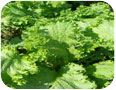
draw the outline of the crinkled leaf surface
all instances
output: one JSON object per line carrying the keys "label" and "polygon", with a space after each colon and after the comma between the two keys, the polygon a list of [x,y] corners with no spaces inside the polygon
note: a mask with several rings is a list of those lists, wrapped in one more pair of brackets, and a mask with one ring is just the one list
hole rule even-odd
{"label": "crinkled leaf surface", "polygon": [[[88,72],[89,70],[91,74],[93,71],[93,74],[92,75],[98,78],[110,80],[114,78],[114,62],[109,60],[108,61],[104,61],[100,62],[88,67]],[[92,72],[91,73],[91,71],[92,71]]]}
{"label": "crinkled leaf surface", "polygon": [[[2,69],[1,67],[2,72],[2,76],[3,82],[9,75],[10,77],[11,78],[13,82],[17,83],[17,85],[21,85],[26,83],[25,79],[23,77],[29,74],[29,73],[32,74],[36,73],[37,71],[37,67],[34,62],[26,60],[25,58],[24,60],[25,56],[17,55],[20,54],[16,51],[15,47],[4,47],[4,49],[2,49],[2,61],[1,59],[2,63],[1,62]],[[6,76],[6,77],[4,76],[5,74]]]}
{"label": "crinkled leaf surface", "polygon": [[106,60],[108,61],[103,61],[89,66],[89,67],[86,68],[87,72],[87,74],[90,78],[96,82],[98,90],[100,88],[104,88],[112,83],[112,81],[114,77],[114,62],[110,60]]}
{"label": "crinkled leaf surface", "polygon": [[68,89],[66,88],[71,89],[86,89],[84,88],[89,89],[96,88],[96,86],[94,82],[95,81],[90,81],[86,75],[84,75],[85,70],[82,66],[77,64],[72,63],[70,64],[69,64],[61,68],[59,75],[54,82],[51,88],[52,89]]}

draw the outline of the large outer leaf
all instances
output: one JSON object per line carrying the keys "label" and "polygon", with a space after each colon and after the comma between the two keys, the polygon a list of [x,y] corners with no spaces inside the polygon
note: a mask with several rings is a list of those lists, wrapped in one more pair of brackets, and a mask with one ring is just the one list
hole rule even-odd
{"label": "large outer leaf", "polygon": [[39,70],[41,71],[36,74],[32,75],[30,75],[27,77],[26,78],[27,83],[25,85],[21,86],[16,86],[17,89],[49,89],[49,87],[50,87],[52,82],[55,80],[56,76],[56,72],[53,70],[47,69],[49,68],[41,67],[40,65]]}
{"label": "large outer leaf", "polygon": [[75,42],[73,38],[72,38],[74,35],[74,29],[73,25],[69,22],[57,22],[56,24],[52,23],[52,25],[50,25],[46,28],[48,28],[49,35],[53,38],[52,39],[56,40],[60,42],[64,42],[70,44],[70,43],[74,43]]}
{"label": "large outer leaf", "polygon": [[97,40],[102,41],[102,44],[107,47],[113,48],[114,46],[114,20],[108,20],[100,19],[100,16],[99,18],[91,19],[86,19],[82,21],[78,22],[78,24],[81,28],[82,27],[83,30],[87,30],[88,27],[91,27],[93,32],[97,34],[99,37],[99,39]]}
{"label": "large outer leaf", "polygon": [[97,86],[97,88],[104,88],[108,86],[112,81],[114,77],[114,62],[110,60],[106,61],[104,61],[91,65],[86,68],[88,76],[93,80],[96,82]]}
{"label": "large outer leaf", "polygon": [[106,20],[102,23],[104,24],[101,24],[97,27],[92,30],[99,35],[99,37],[105,40],[112,40],[113,42],[114,38],[114,20]]}
{"label": "large outer leaf", "polygon": [[96,88],[96,86],[94,82],[90,81],[89,80],[87,76],[83,74],[85,71],[85,70],[82,66],[77,64],[72,63],[67,65],[63,67],[62,67],[59,73],[59,75],[54,82],[51,88],[52,89],[89,89]]}
{"label": "large outer leaf", "polygon": [[[87,72],[98,78],[110,80],[114,78],[114,62],[109,60],[107,61],[103,61],[99,63],[93,64],[95,65],[90,66],[86,69],[89,69],[87,70],[91,72]],[[93,72],[93,73],[92,74],[92,72]]]}
{"label": "large outer leaf", "polygon": [[97,27],[93,28],[93,30],[96,34],[97,33],[101,40],[104,40],[105,41],[104,45],[105,43],[107,47],[113,48],[114,46],[114,20],[104,20],[103,24],[101,24]]}
{"label": "large outer leaf", "polygon": [[17,83],[17,85],[21,85],[26,83],[25,78],[24,80],[24,76],[29,75],[27,74],[32,74],[36,73],[38,69],[37,68],[37,67],[34,62],[30,61],[26,59],[25,60],[26,56],[17,55],[19,54],[14,47],[5,47],[3,48],[2,49],[2,58],[1,62],[2,60],[1,66],[2,74],[2,78],[4,82],[4,83],[8,84],[5,82],[7,82],[6,78],[12,79],[13,82]]}

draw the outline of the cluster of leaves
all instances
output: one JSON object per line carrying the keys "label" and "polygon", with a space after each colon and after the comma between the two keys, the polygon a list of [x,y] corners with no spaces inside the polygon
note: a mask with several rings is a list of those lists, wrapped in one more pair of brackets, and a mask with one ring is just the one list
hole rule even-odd
{"label": "cluster of leaves", "polygon": [[9,2],[3,9],[2,12],[2,47],[1,54],[2,52],[1,67],[1,73],[3,82],[8,86],[12,88],[23,89],[46,89],[87,89],[104,88],[110,84],[113,79],[114,75],[114,38],[113,36],[114,32],[113,27],[114,29],[114,16],[110,6],[103,2],[79,2],[73,1],[75,2],[62,1],[58,2],[54,1],[41,1],[35,2],[31,1],[27,2],[21,1]]}

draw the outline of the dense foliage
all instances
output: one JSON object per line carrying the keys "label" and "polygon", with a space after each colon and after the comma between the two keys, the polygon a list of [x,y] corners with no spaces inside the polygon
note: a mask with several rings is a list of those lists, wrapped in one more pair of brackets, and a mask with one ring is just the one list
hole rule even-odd
{"label": "dense foliage", "polygon": [[2,13],[2,26],[1,30],[2,42],[1,54],[2,52],[1,61],[1,74],[3,82],[8,86],[12,88],[34,89],[76,89],[95,89],[104,88],[108,86],[112,81],[114,77],[114,18],[114,14],[110,6],[103,2],[83,2],[75,1],[71,2],[67,1],[58,1],[60,2],[52,1],[40,1],[36,2],[32,1],[13,1],[4,6]]}

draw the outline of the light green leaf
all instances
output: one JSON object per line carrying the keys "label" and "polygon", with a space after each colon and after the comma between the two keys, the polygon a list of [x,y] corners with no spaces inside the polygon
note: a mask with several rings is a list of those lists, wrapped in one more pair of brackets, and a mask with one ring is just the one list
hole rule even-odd
{"label": "light green leaf", "polygon": [[87,76],[85,75],[84,74],[85,70],[82,66],[77,64],[72,63],[70,64],[69,64],[61,68],[59,76],[57,77],[52,86],[51,89],[91,89],[96,88],[95,82],[89,80]]}

